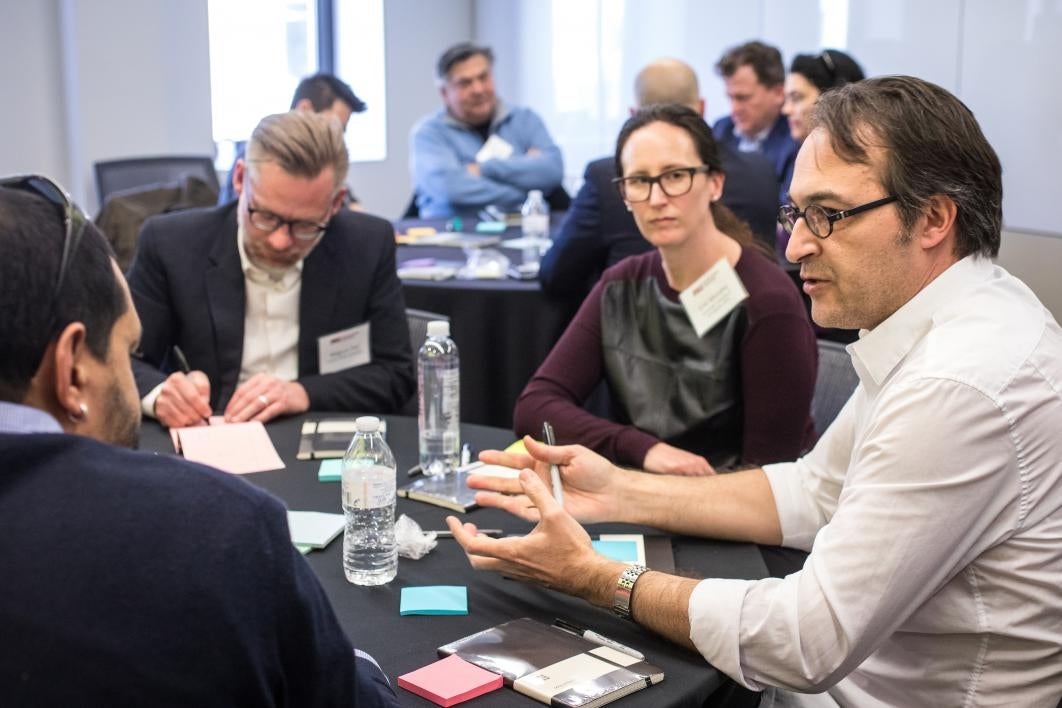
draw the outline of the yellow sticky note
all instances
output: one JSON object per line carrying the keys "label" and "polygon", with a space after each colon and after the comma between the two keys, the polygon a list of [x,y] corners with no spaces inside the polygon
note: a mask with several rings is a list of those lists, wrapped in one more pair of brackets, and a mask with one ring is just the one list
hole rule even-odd
{"label": "yellow sticky note", "polygon": [[517,440],[504,449],[505,452],[510,453],[515,453],[528,454],[522,438]]}

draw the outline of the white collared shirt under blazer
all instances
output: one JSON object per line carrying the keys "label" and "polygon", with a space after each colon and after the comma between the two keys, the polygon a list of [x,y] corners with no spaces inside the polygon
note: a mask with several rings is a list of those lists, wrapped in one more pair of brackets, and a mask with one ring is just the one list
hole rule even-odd
{"label": "white collared shirt under blazer", "polygon": [[812,551],[802,571],[784,578],[757,581],[705,580],[698,585],[689,604],[692,640],[708,661],[751,689],[775,686],[801,692],[828,692],[807,704],[857,706],[1055,706],[1062,692],[1062,330],[1026,285],[986,260],[970,256],[949,268],[883,323],[848,347],[861,383],[838,417],[809,454],[796,462],[765,467],[776,503],[785,545]]}

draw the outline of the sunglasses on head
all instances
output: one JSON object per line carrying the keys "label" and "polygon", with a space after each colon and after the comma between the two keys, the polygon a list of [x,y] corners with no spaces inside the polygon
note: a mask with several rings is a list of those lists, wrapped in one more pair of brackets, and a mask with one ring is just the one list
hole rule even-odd
{"label": "sunglasses on head", "polygon": [[23,175],[11,177],[0,178],[0,188],[15,189],[40,196],[57,208],[62,216],[65,230],[61,259],[53,292],[53,302],[57,300],[66,278],[72,256],[76,250],[88,220],[84,213],[72,201],[62,188],[50,179],[37,175]]}

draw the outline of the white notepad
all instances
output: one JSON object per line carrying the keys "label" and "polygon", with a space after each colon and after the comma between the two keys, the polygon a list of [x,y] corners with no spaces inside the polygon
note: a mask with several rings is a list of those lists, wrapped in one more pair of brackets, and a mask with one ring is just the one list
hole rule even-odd
{"label": "white notepad", "polygon": [[345,518],[343,514],[301,511],[287,511],[290,534],[294,545],[316,548],[324,548],[344,530]]}

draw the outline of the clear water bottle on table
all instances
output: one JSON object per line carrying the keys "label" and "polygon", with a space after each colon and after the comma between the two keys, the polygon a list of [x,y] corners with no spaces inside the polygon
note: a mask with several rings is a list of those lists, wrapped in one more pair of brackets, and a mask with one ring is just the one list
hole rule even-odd
{"label": "clear water bottle on table", "polygon": [[342,472],[342,504],[346,520],[343,545],[344,574],[349,582],[360,585],[380,585],[390,582],[397,574],[397,549],[395,539],[396,465],[395,458],[380,432],[380,419],[367,416],[357,418],[355,435],[343,459]]}
{"label": "clear water bottle on table", "polygon": [[418,419],[420,464],[423,473],[427,475],[443,475],[454,469],[459,463],[460,437],[460,387],[459,358],[457,346],[450,337],[449,321],[430,321],[427,330],[427,339],[418,352],[418,380],[419,410]]}
{"label": "clear water bottle on table", "polygon": [[528,266],[532,264],[538,265],[542,254],[553,244],[549,238],[550,214],[549,206],[540,190],[531,190],[521,209],[521,223],[522,235],[527,244],[523,250],[523,265]]}

